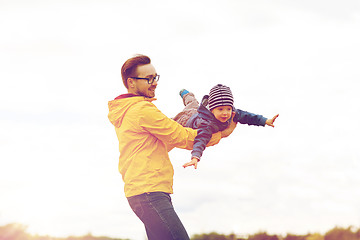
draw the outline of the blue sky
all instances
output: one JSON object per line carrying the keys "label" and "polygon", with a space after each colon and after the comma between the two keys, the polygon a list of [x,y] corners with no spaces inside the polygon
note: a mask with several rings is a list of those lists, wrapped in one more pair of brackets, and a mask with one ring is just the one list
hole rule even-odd
{"label": "blue sky", "polygon": [[247,234],[263,230],[273,234],[318,232],[323,233],[335,226],[360,225],[360,198],[359,183],[360,157],[358,146],[360,108],[359,103],[360,7],[358,1],[178,1],[16,1],[0,1],[0,117],[0,225],[15,222],[27,224],[29,232],[57,236],[92,234],[135,239],[145,239],[145,232],[141,223],[132,212],[124,196],[121,177],[117,170],[118,148],[114,130],[107,118],[107,101],[126,91],[121,82],[120,67],[126,59],[138,53],[149,55],[161,77],[156,94],[158,100],[154,103],[169,117],[175,116],[183,107],[178,93],[181,88],[187,88],[200,98],[219,82],[232,88],[237,108],[271,117],[279,112],[275,129],[239,126],[230,137],[207,149],[197,170],[180,167],[190,159],[190,151],[174,149],[170,154],[175,169],[173,203],[189,234],[208,232]]}

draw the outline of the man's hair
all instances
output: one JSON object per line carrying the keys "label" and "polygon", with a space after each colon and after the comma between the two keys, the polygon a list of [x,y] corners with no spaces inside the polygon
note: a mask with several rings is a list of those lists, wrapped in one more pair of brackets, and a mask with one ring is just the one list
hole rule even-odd
{"label": "man's hair", "polygon": [[147,56],[143,55],[137,55],[127,60],[123,65],[121,69],[121,73],[124,86],[128,89],[128,85],[127,80],[129,77],[136,77],[132,75],[134,75],[136,70],[138,66],[149,64],[151,63],[151,59]]}

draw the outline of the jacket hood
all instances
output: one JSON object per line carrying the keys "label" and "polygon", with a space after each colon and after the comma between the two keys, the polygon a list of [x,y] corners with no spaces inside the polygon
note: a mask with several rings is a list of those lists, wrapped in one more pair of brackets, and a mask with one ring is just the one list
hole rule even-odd
{"label": "jacket hood", "polygon": [[123,94],[117,97],[113,100],[108,102],[108,104],[109,112],[108,117],[110,121],[115,127],[119,128],[121,125],[124,117],[129,108],[134,105],[140,102],[145,101],[151,101],[149,102],[156,100],[155,98],[147,98],[142,96],[131,94],[127,93],[129,94]]}

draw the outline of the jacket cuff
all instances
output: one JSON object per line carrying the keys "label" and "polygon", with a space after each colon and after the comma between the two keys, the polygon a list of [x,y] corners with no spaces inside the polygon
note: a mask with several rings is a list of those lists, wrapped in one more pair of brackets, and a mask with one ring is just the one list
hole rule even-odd
{"label": "jacket cuff", "polygon": [[192,158],[197,158],[199,163],[200,160],[200,157],[193,155],[192,154]]}
{"label": "jacket cuff", "polygon": [[260,119],[260,124],[261,126],[265,126],[267,118],[263,117]]}
{"label": "jacket cuff", "polygon": [[192,153],[192,159],[194,157],[200,160],[202,154],[200,152],[194,151]]}

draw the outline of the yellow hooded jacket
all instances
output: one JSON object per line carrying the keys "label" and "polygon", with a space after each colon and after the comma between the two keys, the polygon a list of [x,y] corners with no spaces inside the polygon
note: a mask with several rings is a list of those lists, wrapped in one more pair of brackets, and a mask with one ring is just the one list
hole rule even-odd
{"label": "yellow hooded jacket", "polygon": [[[175,147],[186,149],[192,149],[194,139],[198,131],[189,128],[185,128],[173,120],[165,116],[152,102],[155,98],[147,98],[130,94],[124,94],[108,102],[109,112],[108,117],[111,123],[115,126],[115,130],[119,141],[119,148],[120,154],[118,167],[124,182],[124,187],[126,198],[148,192],[155,192],[160,191],[168,193],[173,193],[173,178],[174,170],[169,158],[168,151]],[[208,146],[213,145],[218,143],[221,138],[221,133],[217,132],[212,138]]]}

